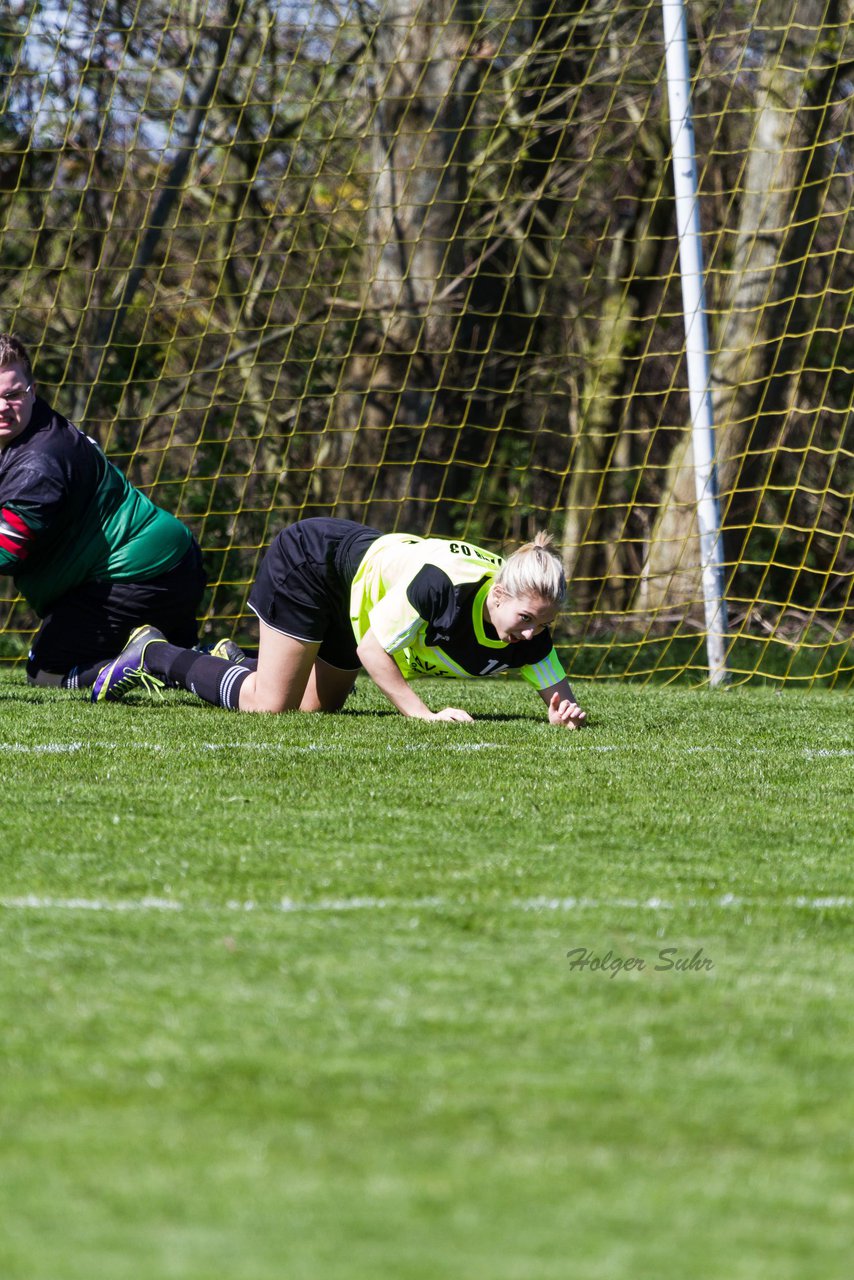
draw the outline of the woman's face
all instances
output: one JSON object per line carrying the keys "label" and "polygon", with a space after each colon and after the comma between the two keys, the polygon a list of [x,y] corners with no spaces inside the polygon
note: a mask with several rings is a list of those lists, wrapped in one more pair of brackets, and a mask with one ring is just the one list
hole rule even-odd
{"label": "woman's face", "polygon": [[0,449],[25,431],[30,422],[35,402],[35,397],[31,384],[24,371],[18,364],[13,364],[0,369]]}
{"label": "woman's face", "polygon": [[487,595],[486,610],[489,620],[502,642],[512,644],[532,638],[554,623],[558,613],[558,606],[537,596],[511,596],[505,593],[501,587],[496,584]]}

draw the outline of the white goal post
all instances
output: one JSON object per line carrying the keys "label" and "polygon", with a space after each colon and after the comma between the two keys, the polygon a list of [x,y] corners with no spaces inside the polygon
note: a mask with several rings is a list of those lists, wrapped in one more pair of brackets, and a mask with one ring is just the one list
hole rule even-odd
{"label": "white goal post", "polygon": [[696,155],[690,93],[690,73],[684,0],[662,0],[672,157],[683,306],[699,540],[710,683],[715,686],[726,682],[727,613],[724,592],[724,567],[715,455],[715,434],[711,396],[709,347],[699,209]]}

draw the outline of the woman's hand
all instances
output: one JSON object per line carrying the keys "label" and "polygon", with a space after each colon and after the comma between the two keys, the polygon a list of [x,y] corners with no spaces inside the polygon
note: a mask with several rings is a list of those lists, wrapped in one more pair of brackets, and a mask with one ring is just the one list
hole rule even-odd
{"label": "woman's hand", "polygon": [[583,727],[586,721],[586,713],[575,702],[565,698],[561,699],[560,694],[555,691],[548,704],[548,717],[551,724],[558,725],[573,730]]}
{"label": "woman's hand", "polygon": [[435,713],[432,712],[423,718],[432,720],[465,722],[469,723],[473,722],[473,717],[463,709],[451,707],[447,707]]}

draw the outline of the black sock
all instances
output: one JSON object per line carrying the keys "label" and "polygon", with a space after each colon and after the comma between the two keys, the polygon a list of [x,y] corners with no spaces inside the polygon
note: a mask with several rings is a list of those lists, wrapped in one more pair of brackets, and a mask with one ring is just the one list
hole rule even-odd
{"label": "black sock", "polygon": [[144,659],[146,670],[169,683],[185,689],[211,704],[234,710],[239,709],[239,692],[246,677],[257,668],[257,661],[245,660],[239,664],[158,641],[146,646]]}
{"label": "black sock", "polygon": [[106,664],[106,660],[102,660],[92,667],[74,667],[61,679],[60,687],[74,689],[90,688],[94,684],[97,677]]}

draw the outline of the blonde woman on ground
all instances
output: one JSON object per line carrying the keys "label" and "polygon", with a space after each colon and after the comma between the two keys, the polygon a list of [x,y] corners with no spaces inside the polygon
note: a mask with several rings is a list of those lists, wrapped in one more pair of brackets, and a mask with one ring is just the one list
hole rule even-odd
{"label": "blonde woman on ground", "polygon": [[258,661],[248,659],[230,642],[221,642],[210,655],[173,646],[152,626],[137,628],[124,650],[101,670],[91,693],[94,702],[116,700],[151,677],[187,689],[209,703],[235,710],[275,713],[292,710],[333,712],[342,708],[362,668],[403,716],[428,720],[472,721],[468,711],[451,706],[432,712],[409,682],[420,677],[465,678],[518,674],[539,693],[551,724],[571,730],[583,727],[587,714],[578,707],[549,633],[567,593],[564,571],[544,532],[505,559],[465,541],[390,534],[347,520],[320,518],[301,521],[280,531],[267,551],[248,603],[259,619]]}

